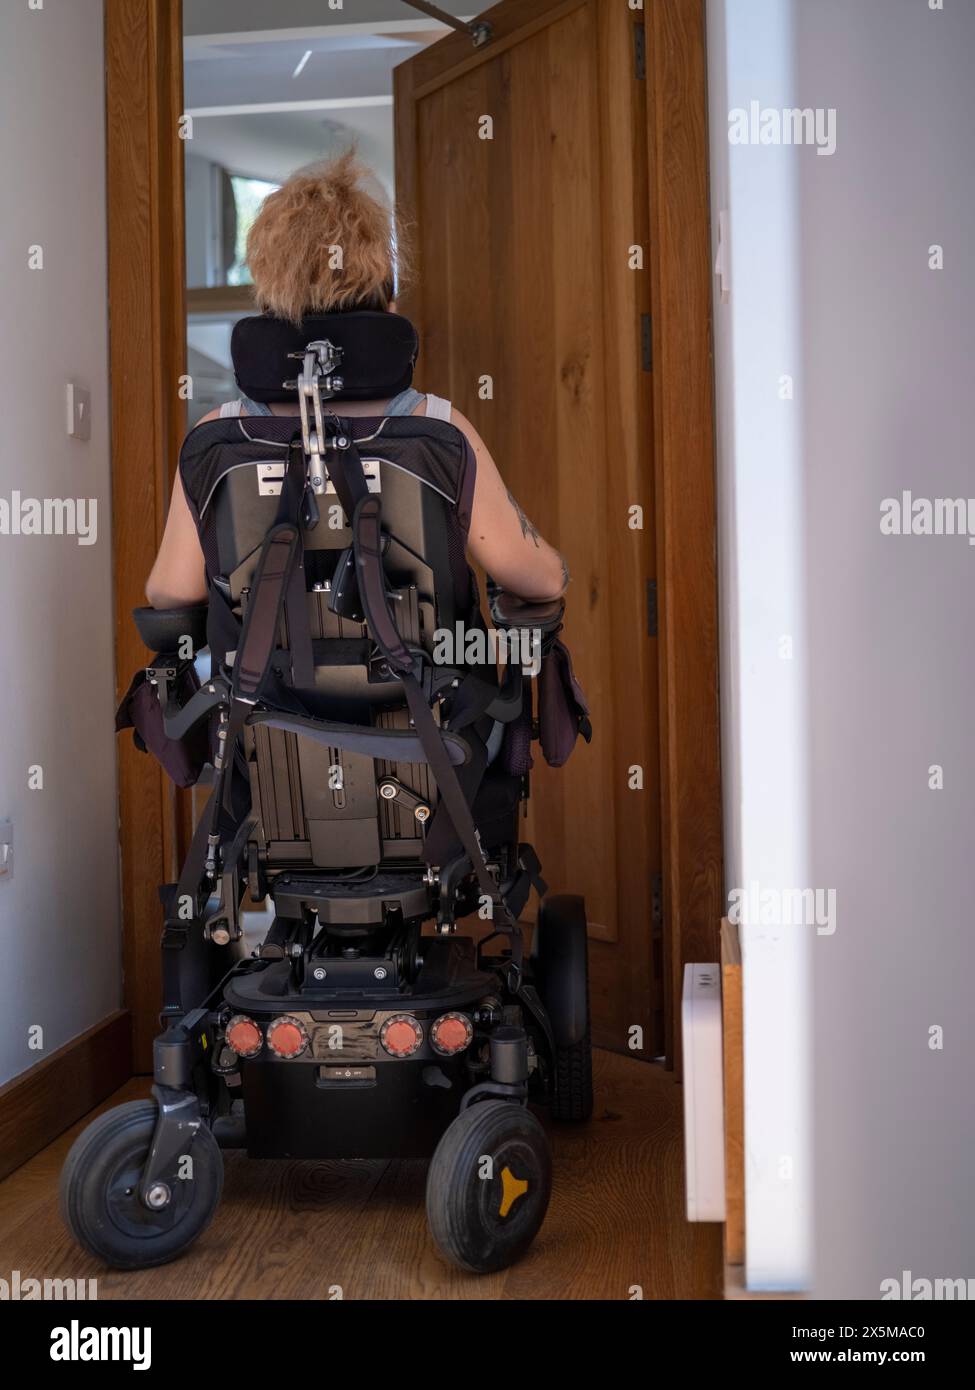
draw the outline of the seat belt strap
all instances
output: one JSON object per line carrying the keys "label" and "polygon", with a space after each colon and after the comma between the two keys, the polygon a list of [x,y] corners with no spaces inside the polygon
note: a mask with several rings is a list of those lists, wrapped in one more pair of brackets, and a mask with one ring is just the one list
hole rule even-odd
{"label": "seat belt strap", "polygon": [[514,931],[518,926],[487,866],[471,811],[446,749],[437,723],[414,672],[414,658],[401,636],[389,609],[382,558],[381,502],[378,495],[370,493],[358,449],[352,444],[345,448],[328,450],[328,473],[351,526],[359,595],[370,633],[402,683],[413,723],[453,825],[475,872],[481,890],[501,911],[504,930]]}
{"label": "seat belt strap", "polygon": [[[305,582],[304,559],[299,535],[296,561],[292,569],[284,603],[290,653],[293,687],[310,690],[315,684],[313,650],[308,611],[308,600]],[[305,460],[300,438],[291,441],[288,465],[282,489],[280,520],[295,521],[300,530],[305,492]]]}
{"label": "seat belt strap", "polygon": [[388,662],[401,680],[413,723],[454,827],[474,870],[482,893],[501,909],[505,930],[518,926],[487,866],[471,811],[445,747],[438,724],[413,671],[413,657],[400,635],[388,605],[382,560],[381,504],[378,496],[367,492],[355,505],[352,530],[359,593],[370,632]]}
{"label": "seat belt strap", "polygon": [[439,727],[418,683],[412,673],[401,673],[401,678],[413,722],[451,820],[466,853],[470,859],[483,895],[501,908],[503,924],[509,930],[518,924],[510,912],[498,885],[487,867],[476,826],[469,806],[442,740]]}

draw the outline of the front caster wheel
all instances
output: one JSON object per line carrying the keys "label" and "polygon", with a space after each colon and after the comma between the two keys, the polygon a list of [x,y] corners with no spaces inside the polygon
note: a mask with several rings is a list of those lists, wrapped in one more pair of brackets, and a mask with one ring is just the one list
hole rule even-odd
{"label": "front caster wheel", "polygon": [[463,1269],[479,1274],[501,1270],[516,1262],[532,1242],[545,1217],[551,1190],[551,1156],[546,1134],[534,1114],[517,1104],[498,1099],[474,1103],[454,1119],[438,1143],[429,1169],[426,1191],[427,1218],[431,1233],[443,1254]]}
{"label": "front caster wheel", "polygon": [[70,1150],[61,1174],[60,1195],[62,1216],[73,1236],[87,1251],[116,1269],[138,1269],[164,1264],[184,1252],[209,1224],[220,1198],[223,1180],[222,1154],[208,1127],[201,1125],[187,1151],[192,1161],[191,1175],[177,1181],[167,1204],[154,1211],[143,1203],[137,1190],[156,1126],[157,1108],[153,1101],[139,1101],[121,1105],[99,1117],[83,1131]]}

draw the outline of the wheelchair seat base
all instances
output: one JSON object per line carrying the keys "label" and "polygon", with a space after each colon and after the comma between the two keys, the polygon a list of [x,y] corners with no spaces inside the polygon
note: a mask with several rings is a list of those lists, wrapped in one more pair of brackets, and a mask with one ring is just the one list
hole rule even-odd
{"label": "wheelchair seat base", "polygon": [[[325,1022],[339,1006],[347,1003],[351,1011],[410,1006],[411,1011],[469,1007],[486,994],[497,992],[497,976],[476,969],[473,941],[468,938],[423,938],[422,943],[422,965],[414,985],[398,984],[391,962],[382,957],[367,956],[356,962],[361,978],[369,983],[362,987],[351,987],[341,984],[341,967],[348,963],[328,957],[321,958],[325,976],[320,982],[314,978],[314,960],[300,989],[295,986],[289,961],[275,961],[261,968],[242,971],[231,977],[224,990],[224,1002],[235,1012],[247,1013],[308,1011]],[[386,979],[376,979],[375,970],[386,970]]]}
{"label": "wheelchair seat base", "polygon": [[299,918],[304,910],[315,909],[321,924],[365,927],[382,925],[390,908],[398,908],[405,920],[429,916],[430,889],[417,872],[383,871],[361,879],[342,878],[338,879],[289,872],[276,878],[270,888],[277,912],[283,916]]}

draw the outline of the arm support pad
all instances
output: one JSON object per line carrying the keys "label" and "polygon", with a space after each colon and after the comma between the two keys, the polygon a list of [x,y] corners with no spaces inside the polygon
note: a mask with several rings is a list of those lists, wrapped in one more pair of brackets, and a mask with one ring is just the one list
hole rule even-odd
{"label": "arm support pad", "polygon": [[208,604],[200,604],[175,609],[159,610],[149,607],[142,607],[133,609],[133,618],[141,639],[150,650],[161,655],[170,655],[179,652],[182,639],[190,637],[194,653],[207,644],[207,624]]}
{"label": "arm support pad", "polygon": [[520,628],[538,630],[544,636],[554,633],[561,627],[565,608],[564,598],[537,601],[523,599],[502,590],[489,582],[490,615],[495,626],[502,629]]}

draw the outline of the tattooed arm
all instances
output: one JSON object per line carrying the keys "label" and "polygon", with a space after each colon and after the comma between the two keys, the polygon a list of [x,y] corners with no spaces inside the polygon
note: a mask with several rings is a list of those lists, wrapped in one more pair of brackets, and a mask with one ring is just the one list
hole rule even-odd
{"label": "tattooed arm", "polygon": [[559,597],[564,592],[569,580],[568,566],[556,550],[546,542],[505,485],[489,451],[472,424],[455,408],[451,419],[468,438],[476,454],[477,470],[469,543],[470,555],[502,588],[522,598],[539,600]]}

